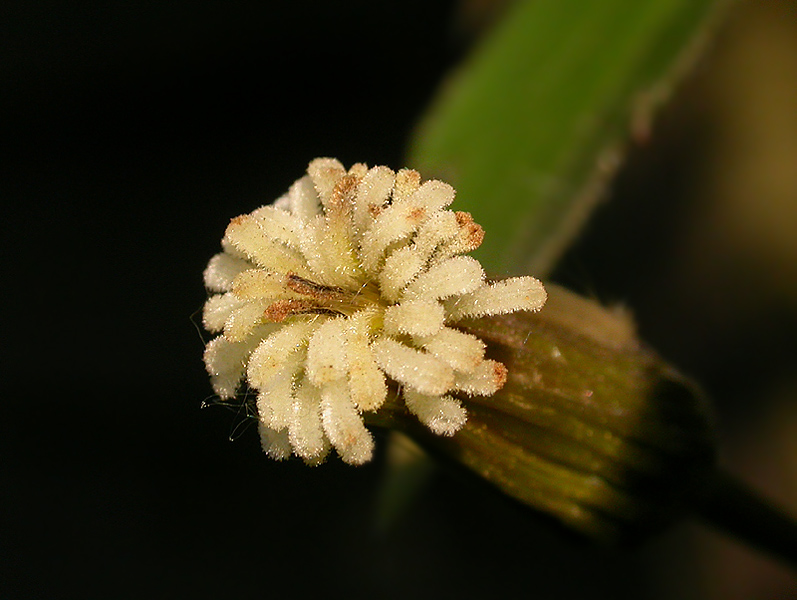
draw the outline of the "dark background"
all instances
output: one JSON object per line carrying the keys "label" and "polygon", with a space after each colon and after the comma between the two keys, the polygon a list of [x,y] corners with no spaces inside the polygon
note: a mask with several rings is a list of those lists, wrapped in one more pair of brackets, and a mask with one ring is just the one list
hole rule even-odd
{"label": "dark background", "polygon": [[[401,167],[406,136],[450,67],[464,54],[475,37],[455,2],[412,2],[278,3],[3,3],[0,20],[0,194],[3,204],[3,395],[0,414],[0,596],[10,598],[254,598],[283,593],[361,598],[503,597],[521,592],[539,598],[670,598],[672,572],[688,573],[694,552],[683,528],[632,551],[596,548],[564,535],[557,528],[456,473],[441,472],[388,531],[376,529],[374,516],[384,457],[356,470],[335,461],[312,470],[297,462],[273,463],[260,453],[256,435],[241,415],[215,406],[199,409],[212,393],[201,361],[204,340],[197,314],[205,298],[200,276],[229,219],[279,196],[315,155]],[[721,392],[729,371],[750,366],[751,353],[716,354],[726,340],[710,326],[696,349],[688,325],[675,331],[669,296],[654,293],[662,277],[645,276],[665,264],[674,216],[661,206],[686,202],[708,131],[691,127],[703,122],[694,83],[662,118],[658,138],[636,152],[584,242],[570,253],[556,278],[602,299],[627,301],[638,313],[643,333]],[[740,332],[741,342],[789,349],[795,318],[779,314]],[[794,355],[775,352],[752,367],[783,370]],[[676,313],[700,319],[707,305],[682,302]],[[727,413],[746,412],[729,400]],[[636,209],[640,189],[650,200]]]}

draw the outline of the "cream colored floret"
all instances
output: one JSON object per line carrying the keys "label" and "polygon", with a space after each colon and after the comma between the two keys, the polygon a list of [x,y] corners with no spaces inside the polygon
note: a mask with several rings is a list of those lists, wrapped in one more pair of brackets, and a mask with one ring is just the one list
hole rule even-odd
{"label": "cream colored floret", "polygon": [[448,210],[456,192],[440,180],[422,182],[418,173],[407,168],[396,173],[386,167],[358,164],[347,170],[336,159],[322,158],[311,162],[306,173],[277,202],[231,220],[221,244],[224,251],[212,258],[204,273],[206,289],[212,293],[203,311],[205,328],[220,335],[206,344],[205,361],[215,392],[223,399],[233,398],[243,381],[255,392],[262,448],[274,459],[283,459],[294,453],[313,465],[323,460],[332,447],[346,463],[366,463],[373,454],[373,439],[363,422],[363,412],[378,410],[387,399],[390,380],[396,383],[408,410],[437,435],[455,435],[468,417],[458,395],[493,395],[503,384],[507,375],[503,364],[485,358],[485,343],[456,327],[459,319],[526,310],[537,311],[547,299],[542,283],[528,276],[487,284],[480,263],[466,254],[480,245],[484,232],[467,213]]}

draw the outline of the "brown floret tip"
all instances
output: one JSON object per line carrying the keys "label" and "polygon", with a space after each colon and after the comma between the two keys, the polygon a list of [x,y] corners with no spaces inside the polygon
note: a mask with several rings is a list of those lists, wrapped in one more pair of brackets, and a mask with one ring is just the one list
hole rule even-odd
{"label": "brown floret tip", "polygon": [[477,223],[475,223],[471,214],[463,211],[456,211],[455,215],[457,223],[460,228],[463,241],[468,251],[474,250],[480,246],[483,241],[485,233],[483,228]]}
{"label": "brown floret tip", "polygon": [[494,366],[494,371],[493,375],[495,383],[496,383],[497,389],[501,389],[504,385],[506,383],[508,371],[506,367],[503,363],[496,362]]}

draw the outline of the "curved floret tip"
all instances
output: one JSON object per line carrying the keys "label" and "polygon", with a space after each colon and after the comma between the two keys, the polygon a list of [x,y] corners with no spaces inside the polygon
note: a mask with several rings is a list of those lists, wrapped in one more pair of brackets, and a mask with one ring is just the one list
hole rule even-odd
{"label": "curved floret tip", "polygon": [[313,465],[322,461],[333,447],[342,460],[355,465],[369,461],[373,453],[373,438],[363,422],[363,412],[376,411],[387,400],[390,381],[396,382],[408,411],[437,435],[453,435],[466,423],[467,413],[460,399],[469,395],[492,395],[506,382],[506,367],[485,357],[485,343],[456,326],[459,320],[524,310],[539,311],[547,297],[541,282],[529,276],[489,283],[479,262],[465,254],[479,247],[485,233],[468,213],[449,211],[456,193],[450,185],[434,180],[423,182],[416,171],[358,164],[347,170],[336,159],[320,158],[311,162],[305,174],[276,202],[232,219],[222,241],[223,251],[211,259],[204,273],[205,286],[211,294],[202,313],[206,330],[220,334],[207,344],[204,357],[214,390],[223,400],[233,397],[244,383],[257,393],[256,405],[262,448],[277,461],[294,454]]}

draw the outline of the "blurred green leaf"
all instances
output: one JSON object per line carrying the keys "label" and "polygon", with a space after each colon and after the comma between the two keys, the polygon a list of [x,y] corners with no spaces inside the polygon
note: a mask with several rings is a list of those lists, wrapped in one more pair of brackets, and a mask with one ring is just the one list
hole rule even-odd
{"label": "blurred green leaf", "polygon": [[427,177],[440,177],[458,189],[457,208],[471,212],[488,233],[477,256],[492,275],[531,272],[541,277],[547,273],[585,220],[609,177],[615,172],[628,136],[645,137],[653,108],[668,96],[674,82],[696,55],[719,2],[712,0],[519,0],[504,19],[441,91],[412,140],[407,163]]}

